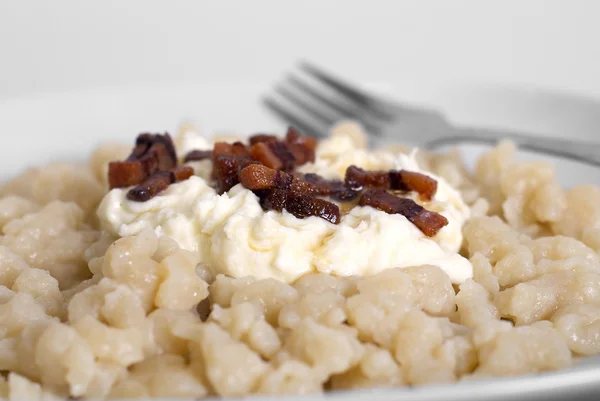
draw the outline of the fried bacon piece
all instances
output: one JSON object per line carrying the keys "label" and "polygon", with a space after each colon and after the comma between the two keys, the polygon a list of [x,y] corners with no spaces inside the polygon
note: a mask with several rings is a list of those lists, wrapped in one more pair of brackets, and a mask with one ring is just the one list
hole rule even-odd
{"label": "fried bacon piece", "polygon": [[295,158],[294,156],[283,142],[275,141],[268,142],[258,142],[250,147],[250,156],[255,160],[268,167],[276,170],[291,171],[294,169],[295,163]]}
{"label": "fried bacon piece", "polygon": [[177,157],[173,143],[170,135],[150,134],[145,133],[138,136],[135,147],[129,157],[124,161],[117,161],[109,163],[109,172],[108,176],[110,189],[117,188],[122,188],[139,184],[158,171],[165,171],[174,168],[177,164]]}
{"label": "fried bacon piece", "polygon": [[281,212],[285,208],[288,197],[291,193],[287,190],[275,188],[271,188],[273,189],[253,191],[259,198],[261,206],[265,210],[273,210]]}
{"label": "fried bacon piece", "polygon": [[166,189],[173,183],[183,181],[192,176],[194,172],[192,168],[188,166],[180,166],[168,171],[161,171],[157,172],[138,185],[128,191],[127,195],[127,199],[139,202],[144,202],[149,200]]}
{"label": "fried bacon piece", "polygon": [[186,155],[184,159],[185,164],[186,163],[192,161],[200,161],[213,158],[212,157],[213,151],[211,150],[193,150]]}
{"label": "fried bacon piece", "polygon": [[214,148],[212,153],[214,158],[220,155],[227,155],[232,156],[245,157],[249,156],[249,152],[247,146],[241,142],[237,141],[233,143],[221,142],[217,142],[214,144]]}
{"label": "fried bacon piece", "polygon": [[172,171],[174,175],[175,182],[179,182],[184,181],[191,177],[194,173],[194,169],[192,167],[188,166],[179,166],[175,168]]}
{"label": "fried bacon piece", "polygon": [[264,142],[272,142],[277,141],[279,140],[277,136],[273,135],[265,134],[257,134],[250,137],[249,140],[250,145],[253,145],[257,143]]}
{"label": "fried bacon piece", "polygon": [[252,164],[243,168],[238,174],[239,180],[244,187],[254,191],[274,188],[288,190],[296,194],[310,194],[314,193],[315,189],[313,185],[294,176],[285,172],[272,169],[260,164]]}
{"label": "fried bacon piece", "polygon": [[329,196],[334,199],[340,201],[349,201],[355,199],[360,193],[348,187],[345,183],[340,180],[328,180],[316,174],[309,173],[302,176],[303,180],[312,184],[315,188],[315,194],[320,195]]}
{"label": "fried bacon piece", "polygon": [[351,166],[347,168],[345,176],[345,184],[349,187],[355,190],[359,190],[365,187],[372,187],[386,189],[406,191],[415,191],[426,200],[431,200],[437,191],[437,181],[424,174],[403,170],[375,171],[367,171],[355,166]]}
{"label": "fried bacon piece", "polygon": [[330,202],[305,194],[298,194],[282,189],[275,188],[266,190],[256,191],[263,209],[281,211],[285,209],[291,214],[299,218],[305,218],[311,216],[315,216],[320,217],[334,224],[339,224],[340,220],[340,211],[338,206]]}
{"label": "fried bacon piece", "polygon": [[309,162],[314,162],[315,158],[315,150],[317,146],[317,141],[315,138],[307,136],[302,136],[297,130],[289,126],[285,139],[286,144],[296,159],[296,165],[299,166]]}
{"label": "fried bacon piece", "polygon": [[359,202],[359,206],[371,206],[390,214],[402,214],[427,236],[431,237],[437,234],[439,230],[448,224],[448,220],[440,214],[426,210],[411,199],[398,197],[390,193],[383,189],[369,189],[364,192]]}
{"label": "fried bacon piece", "polygon": [[283,141],[272,135],[260,134],[250,137],[250,154],[252,158],[271,168],[288,172],[292,171],[295,167],[310,162],[314,162],[317,143],[316,138],[302,136],[294,128],[290,127]]}
{"label": "fried bacon piece", "polygon": [[231,188],[239,183],[238,173],[239,173],[241,169],[250,164],[255,162],[247,157],[242,157],[227,155],[217,155],[213,163],[213,173],[217,182],[217,191],[220,195],[230,190]]}
{"label": "fried bacon piece", "polygon": [[297,194],[292,194],[287,197],[286,210],[295,216],[301,218],[312,216],[317,216],[326,220],[334,224],[339,224],[340,220],[340,211],[337,205],[322,199],[316,198],[309,195]]}
{"label": "fried bacon piece", "polygon": [[235,142],[231,144],[224,142],[216,142],[212,154],[213,167],[212,176],[217,180],[217,192],[221,194],[229,190],[234,186],[239,183],[238,174],[242,168],[254,162],[250,156],[248,147],[240,142]]}

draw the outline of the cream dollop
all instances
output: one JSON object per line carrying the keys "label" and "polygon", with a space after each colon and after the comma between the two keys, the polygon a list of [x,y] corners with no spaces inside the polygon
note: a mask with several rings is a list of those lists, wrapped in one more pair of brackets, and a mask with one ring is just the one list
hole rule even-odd
{"label": "cream dollop", "polygon": [[[204,172],[185,181],[171,186],[160,195],[146,202],[131,202],[126,197],[127,189],[114,189],[107,194],[97,210],[103,228],[114,235],[129,236],[150,228],[177,241],[181,247],[199,252],[202,261],[216,273],[222,273],[237,277],[252,275],[258,278],[274,278],[290,282],[310,272],[322,272],[345,276],[354,275],[370,275],[392,267],[405,267],[426,264],[438,266],[446,272],[454,283],[461,283],[472,276],[472,265],[457,253],[462,243],[462,226],[469,215],[469,209],[456,191],[442,179],[419,169],[413,155],[395,154],[391,152],[373,152],[353,146],[352,138],[338,135],[320,143],[315,163],[304,166],[303,170],[319,173],[329,178],[340,177],[351,163],[367,169],[383,168],[402,168],[423,172],[438,180],[438,190],[432,202],[427,204],[427,208],[443,214],[450,222],[434,238],[427,237],[402,215],[391,215],[370,207],[355,207],[342,217],[340,224],[335,225],[317,217],[300,219],[286,212],[263,211],[256,196],[239,184],[223,195],[218,195],[208,182]],[[185,142],[193,142],[193,137]]]}

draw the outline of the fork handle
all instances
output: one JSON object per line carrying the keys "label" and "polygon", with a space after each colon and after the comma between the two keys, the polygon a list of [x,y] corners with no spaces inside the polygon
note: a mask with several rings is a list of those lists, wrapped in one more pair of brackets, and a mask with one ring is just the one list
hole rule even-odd
{"label": "fork handle", "polygon": [[576,140],[572,140],[528,134],[498,129],[474,127],[455,127],[453,134],[434,140],[429,143],[429,147],[436,147],[440,146],[466,142],[487,144],[494,145],[500,140],[505,139],[511,140],[517,144],[521,148],[585,162],[593,165],[600,166],[600,143],[587,142]]}

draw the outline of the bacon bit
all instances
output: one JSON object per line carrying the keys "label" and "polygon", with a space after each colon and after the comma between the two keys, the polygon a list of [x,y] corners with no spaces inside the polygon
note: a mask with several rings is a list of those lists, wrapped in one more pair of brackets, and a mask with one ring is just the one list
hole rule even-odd
{"label": "bacon bit", "polygon": [[179,166],[175,168],[172,171],[174,175],[174,180],[175,182],[179,182],[184,181],[188,179],[194,174],[194,170],[192,167],[188,166]]}
{"label": "bacon bit", "polygon": [[275,188],[284,189],[289,189],[294,178],[292,175],[266,167],[265,165],[255,164],[243,168],[239,173],[238,177],[243,186],[251,190],[258,190]]}
{"label": "bacon bit", "polygon": [[299,166],[309,162],[314,162],[315,158],[315,150],[317,146],[317,142],[316,138],[301,135],[297,130],[290,126],[286,134],[285,142],[296,159],[296,164]]}
{"label": "bacon bit", "polygon": [[315,189],[315,194],[320,195],[329,196],[338,201],[349,201],[355,199],[359,194],[359,192],[352,189],[345,185],[345,183],[340,180],[329,180],[322,177],[317,174],[310,173],[305,175],[302,177],[305,181],[314,185]]}
{"label": "bacon bit", "polygon": [[265,210],[273,210],[281,212],[284,209],[290,192],[282,189],[273,188],[268,190],[256,191],[255,193],[259,198],[261,206]]}
{"label": "bacon bit", "polygon": [[[242,143],[238,141],[231,144],[224,142],[218,142],[214,144],[212,156],[213,166],[212,177],[221,181],[224,185],[220,188],[226,188],[224,192],[228,190],[236,184],[237,184],[237,169],[234,174],[231,170],[223,176],[227,170],[221,166],[221,174],[219,172],[217,159],[221,156],[227,156],[239,159],[240,162],[237,163],[238,167],[242,164],[246,165],[249,163],[239,163],[243,160],[246,161],[250,159],[249,149]],[[225,181],[236,181],[233,185],[225,184]]]}
{"label": "bacon bit", "polygon": [[401,182],[408,190],[412,190],[416,192],[426,200],[432,200],[437,191],[437,181],[434,179],[424,174],[416,172],[401,170],[399,173]]}
{"label": "bacon bit", "polygon": [[334,224],[339,224],[340,220],[340,212],[338,206],[330,202],[307,195],[298,194],[291,194],[288,198],[286,204],[286,210],[295,216],[301,218],[312,216],[316,216],[324,219]]}
{"label": "bacon bit", "polygon": [[[174,144],[170,136],[167,132],[163,135],[157,134],[143,133],[137,136],[136,145],[146,145],[149,151],[152,147],[152,146],[158,144],[162,144],[166,149],[170,163],[175,164],[177,163],[177,156]],[[139,159],[142,156],[138,156]]]}
{"label": "bacon bit", "polygon": [[146,173],[142,165],[139,161],[114,161],[109,163],[109,169],[108,176],[110,189],[119,188],[123,188],[139,184],[146,178]]}
{"label": "bacon bit", "polygon": [[276,188],[288,190],[297,194],[312,194],[315,190],[313,185],[290,174],[272,169],[260,164],[253,164],[243,168],[238,175],[240,183],[246,188],[254,191],[259,190]]}
{"label": "bacon bit", "polygon": [[390,188],[390,183],[389,172],[385,171],[366,171],[356,166],[352,165],[347,168],[345,175],[345,184],[349,187],[355,190],[360,190],[364,187],[373,187]]}
{"label": "bacon bit", "polygon": [[239,183],[238,175],[239,167],[239,161],[237,157],[230,155],[217,155],[214,160],[213,171],[217,180],[217,191],[220,195],[228,191],[234,186]]}
{"label": "bacon bit", "polygon": [[340,220],[340,214],[339,207],[333,203],[304,194],[298,194],[282,189],[273,188],[256,192],[259,197],[261,206],[266,210],[270,210],[281,211],[285,209],[291,214],[299,218],[305,218],[311,216],[315,216],[320,217],[334,224],[339,224]]}
{"label": "bacon bit", "polygon": [[250,147],[250,155],[253,159],[266,166],[273,169],[278,170],[283,169],[283,163],[277,156],[270,148],[267,143],[263,142],[259,142]]}
{"label": "bacon bit", "polygon": [[224,142],[218,142],[214,144],[213,157],[221,155],[236,156],[249,156],[249,152],[247,146],[238,141],[231,144]]}
{"label": "bacon bit", "polygon": [[287,146],[284,142],[276,141],[274,142],[267,142],[267,145],[272,152],[280,161],[282,165],[281,169],[286,172],[290,172],[295,168],[296,159],[294,155]]}
{"label": "bacon bit", "polygon": [[249,140],[250,145],[253,145],[257,143],[264,142],[274,142],[279,140],[277,136],[273,135],[263,134],[257,134],[250,137]]}
{"label": "bacon bit", "polygon": [[412,200],[407,198],[401,198],[389,193],[383,189],[368,189],[362,196],[359,202],[359,206],[371,206],[390,214],[402,214],[427,236],[431,237],[437,234],[439,230],[448,224],[448,220],[440,214],[426,210]]}
{"label": "bacon bit", "polygon": [[185,163],[193,161],[200,161],[212,158],[213,151],[211,150],[193,150],[186,155],[184,159]]}
{"label": "bacon bit", "polygon": [[150,200],[161,192],[168,188],[170,184],[177,182],[185,181],[192,176],[194,172],[193,168],[186,166],[180,166],[168,171],[160,171],[154,174],[141,183],[128,191],[127,195],[127,199],[139,202],[144,202]]}
{"label": "bacon bit", "polygon": [[437,181],[424,174],[403,170],[375,171],[367,171],[355,166],[351,166],[347,168],[345,176],[345,184],[349,187],[355,190],[359,190],[365,187],[372,187],[386,189],[406,191],[415,191],[426,200],[431,200],[437,191]]}
{"label": "bacon bit", "polygon": [[110,189],[126,187],[139,184],[158,171],[168,170],[177,166],[177,157],[173,143],[170,135],[150,134],[145,133],[138,136],[135,147],[129,157],[124,161],[111,162],[109,165],[109,172],[108,176]]}
{"label": "bacon bit", "polygon": [[144,202],[149,200],[154,197],[159,193],[167,189],[169,185],[175,181],[173,172],[167,171],[161,171],[156,173],[137,186],[129,190],[127,194],[127,199],[138,202]]}

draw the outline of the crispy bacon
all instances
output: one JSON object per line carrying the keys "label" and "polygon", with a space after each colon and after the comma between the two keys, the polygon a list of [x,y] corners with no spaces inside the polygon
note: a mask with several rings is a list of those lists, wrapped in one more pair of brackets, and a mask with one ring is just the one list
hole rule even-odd
{"label": "crispy bacon", "polygon": [[339,224],[340,220],[340,211],[337,205],[322,199],[316,198],[309,195],[295,194],[291,193],[288,197],[286,204],[286,210],[295,216],[301,218],[312,216],[316,216],[324,219],[334,224]]}
{"label": "crispy bacon", "polygon": [[250,150],[250,154],[253,159],[266,166],[273,169],[278,170],[283,169],[283,164],[275,154],[270,148],[266,142],[259,142],[251,146]]}
{"label": "crispy bacon", "polygon": [[258,142],[251,146],[250,151],[250,155],[253,159],[270,168],[277,170],[281,170],[289,172],[293,170],[295,165],[295,157],[290,151],[285,143],[277,141],[269,141],[265,142]]}
{"label": "crispy bacon", "polygon": [[250,137],[249,140],[250,145],[253,145],[260,142],[272,142],[277,141],[279,140],[277,136],[273,135],[265,134],[257,134]]}
{"label": "crispy bacon", "polygon": [[284,189],[289,189],[294,179],[294,177],[290,174],[280,171],[258,164],[250,165],[242,169],[239,174],[239,180],[243,186],[251,190],[258,190],[275,188]]}
{"label": "crispy bacon", "polygon": [[135,147],[129,157],[124,161],[111,162],[109,165],[109,172],[108,176],[110,189],[117,188],[122,188],[139,184],[156,172],[171,169],[177,165],[177,158],[171,137],[167,134],[163,135],[157,134],[140,134],[137,139]]}
{"label": "crispy bacon", "polygon": [[435,212],[428,211],[409,198],[401,198],[389,193],[383,189],[369,189],[364,192],[358,204],[364,206],[371,206],[390,214],[402,214],[426,235],[430,237],[436,235],[439,230],[448,224],[448,220],[443,216]]}
{"label": "crispy bacon", "polygon": [[162,171],[154,174],[138,185],[128,191],[127,195],[127,199],[138,202],[144,202],[149,200],[154,197],[159,193],[167,189],[170,184],[174,182],[174,176],[173,172],[167,171]]}
{"label": "crispy bacon", "polygon": [[243,186],[251,190],[259,190],[275,188],[289,190],[297,194],[311,194],[315,192],[314,186],[310,183],[282,171],[278,171],[259,164],[252,164],[243,168],[239,173],[238,177]]}
{"label": "crispy bacon", "polygon": [[110,189],[119,188],[123,188],[139,184],[148,176],[142,165],[139,161],[114,161],[109,163],[108,181]]}
{"label": "crispy bacon", "polygon": [[355,190],[359,190],[365,187],[369,187],[405,191],[414,191],[420,194],[424,199],[431,200],[437,191],[437,181],[424,174],[403,170],[375,171],[367,171],[355,166],[351,166],[347,168],[344,181],[347,186]]}
{"label": "crispy bacon", "polygon": [[211,150],[193,150],[186,155],[183,162],[200,161],[213,158],[212,157],[213,151]]}
{"label": "crispy bacon", "polygon": [[338,201],[349,201],[355,199],[360,193],[348,187],[345,183],[340,180],[328,180],[316,174],[309,173],[302,176],[303,180],[314,185],[315,189],[315,194],[325,196],[329,196]]}
{"label": "crispy bacon", "polygon": [[213,157],[216,157],[220,155],[227,155],[232,156],[245,157],[249,156],[249,152],[247,146],[238,141],[233,143],[221,142],[215,142],[213,152]]}
{"label": "crispy bacon", "polygon": [[240,161],[238,157],[230,155],[219,155],[215,157],[213,168],[213,172],[217,180],[217,191],[220,195],[228,191],[234,186],[239,183],[238,174],[240,167]]}
{"label": "crispy bacon", "polygon": [[154,174],[141,183],[128,191],[127,196],[128,199],[133,201],[142,202],[146,201],[154,197],[161,192],[168,188],[170,184],[186,180],[193,175],[193,169],[188,166],[180,166],[168,171],[160,171]]}
{"label": "crispy bacon", "polygon": [[261,206],[266,210],[272,210],[279,211],[286,210],[291,214],[299,218],[305,218],[311,216],[316,216],[324,219],[334,224],[339,224],[340,220],[340,211],[338,206],[330,202],[305,194],[297,194],[287,190],[275,188],[256,192],[259,197]]}
{"label": "crispy bacon", "polygon": [[289,126],[285,139],[286,144],[296,159],[296,165],[299,166],[309,162],[314,162],[315,158],[315,152],[317,144],[317,140],[315,138],[307,136],[302,136],[297,130]]}
{"label": "crispy bacon", "polygon": [[174,175],[175,182],[179,182],[184,181],[191,177],[194,173],[194,169],[192,167],[188,166],[179,166],[175,168],[172,171]]}
{"label": "crispy bacon", "polygon": [[251,159],[248,147],[240,142],[229,143],[223,142],[216,142],[214,146],[212,157],[213,164],[212,177],[217,180],[217,190],[219,194],[226,192],[239,182],[237,175],[240,170],[251,162]]}

